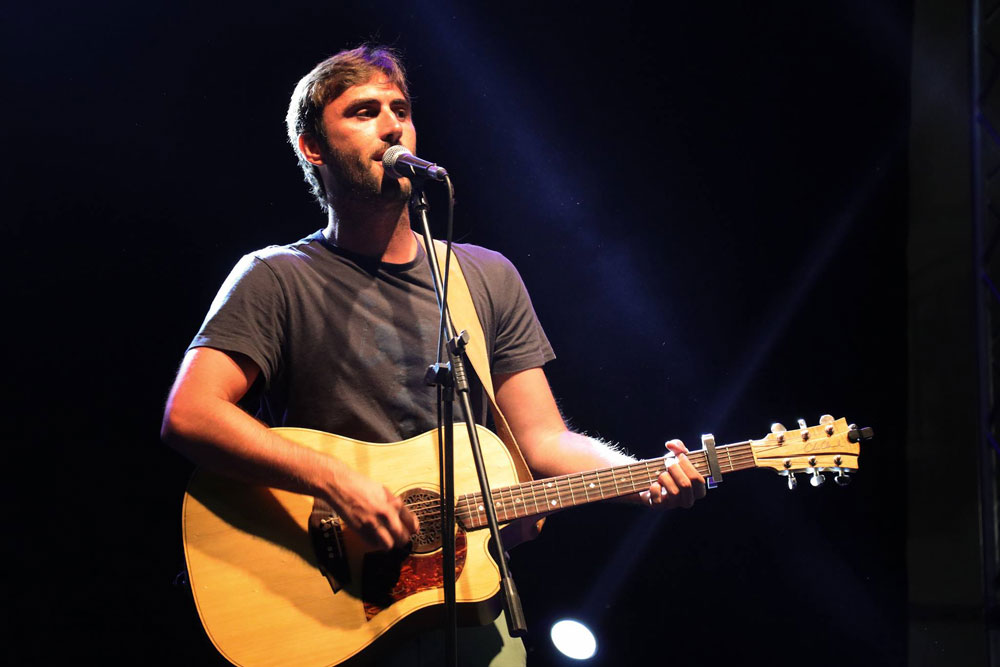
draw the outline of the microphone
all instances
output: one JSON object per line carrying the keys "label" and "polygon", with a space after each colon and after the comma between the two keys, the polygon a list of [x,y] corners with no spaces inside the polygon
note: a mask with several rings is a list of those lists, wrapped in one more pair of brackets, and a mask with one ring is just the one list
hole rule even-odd
{"label": "microphone", "polygon": [[407,178],[427,179],[443,181],[448,174],[444,168],[415,156],[406,148],[400,145],[395,145],[388,148],[383,154],[382,163],[385,173],[395,178]]}

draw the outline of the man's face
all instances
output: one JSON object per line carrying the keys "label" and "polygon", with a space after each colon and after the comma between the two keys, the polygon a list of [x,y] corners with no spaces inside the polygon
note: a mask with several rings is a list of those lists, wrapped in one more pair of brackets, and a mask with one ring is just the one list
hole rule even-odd
{"label": "man's face", "polygon": [[385,175],[381,162],[383,154],[388,147],[399,143],[415,153],[416,135],[410,112],[410,104],[399,89],[384,74],[378,73],[365,83],[350,87],[324,107],[323,118],[327,142],[324,162],[329,169],[330,181],[326,184],[334,197],[347,196],[356,199],[391,201],[407,201],[411,192],[411,185],[408,179],[397,179]]}

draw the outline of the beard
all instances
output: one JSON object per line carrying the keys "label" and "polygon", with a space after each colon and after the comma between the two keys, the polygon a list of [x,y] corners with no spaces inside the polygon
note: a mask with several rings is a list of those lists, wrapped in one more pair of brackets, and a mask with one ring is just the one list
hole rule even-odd
{"label": "beard", "polygon": [[412,186],[409,179],[396,179],[383,173],[380,179],[373,170],[370,158],[358,154],[341,152],[327,145],[327,154],[324,159],[331,174],[334,187],[327,194],[335,208],[338,203],[361,203],[389,205],[407,202],[411,196]]}

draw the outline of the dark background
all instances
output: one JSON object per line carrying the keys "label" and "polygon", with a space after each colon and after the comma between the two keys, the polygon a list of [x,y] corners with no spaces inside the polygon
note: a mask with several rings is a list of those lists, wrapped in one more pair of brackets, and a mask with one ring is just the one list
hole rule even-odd
{"label": "dark background", "polygon": [[14,664],[47,664],[59,657],[93,657],[105,663],[223,664],[198,626],[186,589],[172,584],[182,565],[179,506],[191,466],[157,440],[163,402],[180,358],[222,280],[240,255],[267,244],[291,242],[323,226],[324,217],[309,197],[284,136],[284,112],[294,83],[323,57],[368,39],[400,47],[409,66],[421,155],[449,167],[457,190],[456,220],[462,240],[501,250],[518,266],[558,357],[546,371],[572,426],[617,441],[639,456],[658,456],[666,439],[714,432],[720,444],[765,435],[771,422],[816,421],[823,412],[876,428],[853,485],[787,490],[783,479],[763,470],[732,475],[693,510],[654,515],[623,506],[590,507],[553,517],[539,539],[514,551],[512,564],[529,617],[529,664],[555,664],[547,627],[560,616],[583,618],[596,627],[602,664],[723,664],[901,665],[906,661],[905,480],[897,464],[905,442],[907,157],[910,6],[903,0],[775,0],[753,3],[610,3],[589,9],[575,3],[307,2],[27,3],[4,11],[6,202],[5,440],[8,622],[15,638],[4,647]]}

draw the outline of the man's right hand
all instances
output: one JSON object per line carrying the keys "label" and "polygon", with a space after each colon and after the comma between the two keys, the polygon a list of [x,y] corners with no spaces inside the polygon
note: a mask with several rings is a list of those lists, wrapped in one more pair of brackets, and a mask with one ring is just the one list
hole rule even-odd
{"label": "man's right hand", "polygon": [[386,550],[406,544],[419,527],[416,517],[384,486],[354,471],[338,459],[279,437],[236,405],[260,375],[260,368],[248,357],[207,348],[195,348],[187,353],[167,403],[162,430],[163,440],[202,467],[251,484],[274,487],[305,495],[323,497],[337,510],[351,529],[359,533],[372,548]]}
{"label": "man's right hand", "polygon": [[416,517],[404,504],[400,498],[394,495],[384,486],[344,466],[337,474],[335,485],[328,499],[348,526],[357,532],[373,549],[384,550],[405,546],[419,530],[419,522]]}

